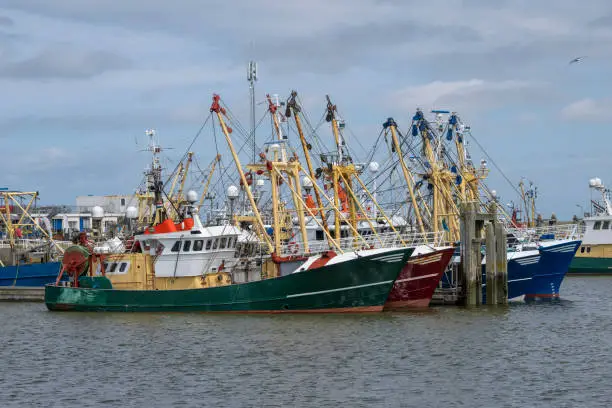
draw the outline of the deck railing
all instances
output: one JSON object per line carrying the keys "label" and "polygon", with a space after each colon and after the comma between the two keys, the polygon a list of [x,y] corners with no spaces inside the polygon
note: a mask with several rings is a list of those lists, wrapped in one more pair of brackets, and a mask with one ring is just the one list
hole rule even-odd
{"label": "deck railing", "polygon": [[[33,249],[38,247],[42,248],[46,245],[52,244],[48,240],[38,239],[17,239],[13,241],[15,249],[16,248],[28,250]],[[57,241],[57,240],[53,242],[63,249],[65,249],[74,244],[70,241]],[[4,239],[0,241],[0,248],[11,248],[10,240]]]}
{"label": "deck railing", "polygon": [[[344,251],[352,251],[368,249],[388,248],[420,245],[441,246],[443,243],[443,232],[431,233],[418,233],[414,232],[397,234],[392,232],[387,232],[375,235],[373,234],[351,237],[342,238],[336,241],[339,247]],[[332,244],[330,245],[326,239],[319,241],[308,241],[308,252],[303,242],[295,241],[282,245],[279,252],[281,256],[296,256],[321,253],[330,250],[335,250],[336,246]]]}
{"label": "deck railing", "polygon": [[518,239],[520,243],[527,243],[539,241],[543,239],[579,239],[584,232],[582,226],[578,224],[559,224],[557,225],[547,226],[528,228],[530,227],[520,228],[509,228],[507,232],[513,235]]}

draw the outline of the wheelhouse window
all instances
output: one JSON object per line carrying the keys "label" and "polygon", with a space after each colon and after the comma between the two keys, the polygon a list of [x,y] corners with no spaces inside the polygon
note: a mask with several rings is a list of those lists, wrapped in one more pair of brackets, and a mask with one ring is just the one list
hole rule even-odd
{"label": "wheelhouse window", "polygon": [[193,247],[193,251],[201,251],[203,247],[203,240],[195,240],[194,243]]}
{"label": "wheelhouse window", "polygon": [[205,248],[207,251],[211,249],[212,244],[212,240],[208,239],[206,242],[206,248]]}
{"label": "wheelhouse window", "polygon": [[323,241],[324,239],[324,232],[321,230],[316,230],[316,240],[319,241]]}
{"label": "wheelhouse window", "polygon": [[609,229],[610,223],[610,221],[604,221],[602,225],[602,229],[605,230]]}
{"label": "wheelhouse window", "polygon": [[171,252],[179,252],[180,248],[180,241],[176,241],[172,247],[171,250]]}
{"label": "wheelhouse window", "polygon": [[121,264],[119,268],[119,272],[121,272],[122,273],[126,271],[128,264],[125,262],[121,263]]}
{"label": "wheelhouse window", "polygon": [[221,238],[220,243],[220,249],[225,249],[227,241],[227,239],[228,238],[225,237]]}
{"label": "wheelhouse window", "polygon": [[591,251],[591,247],[587,247],[587,253],[590,253]]}
{"label": "wheelhouse window", "polygon": [[191,246],[191,241],[189,240],[185,240],[183,244],[183,252],[187,252],[189,251]]}
{"label": "wheelhouse window", "polygon": [[111,263],[109,271],[110,273],[114,273],[116,271],[118,264],[119,263]]}
{"label": "wheelhouse window", "polygon": [[583,247],[581,247],[580,250],[581,253],[584,253],[585,252],[585,248]]}
{"label": "wheelhouse window", "polygon": [[219,239],[214,239],[213,245],[212,249],[215,250],[217,250],[219,243]]}
{"label": "wheelhouse window", "polygon": [[596,230],[600,230],[601,228],[601,221],[596,221],[594,224],[593,229]]}

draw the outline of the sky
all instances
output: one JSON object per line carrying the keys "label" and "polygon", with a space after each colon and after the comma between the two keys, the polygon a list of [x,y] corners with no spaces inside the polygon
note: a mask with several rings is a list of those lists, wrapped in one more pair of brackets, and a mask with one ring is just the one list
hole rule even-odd
{"label": "sky", "polygon": [[[0,188],[40,191],[42,204],[73,204],[76,195],[133,193],[147,163],[145,129],[155,128],[171,159],[181,155],[207,117],[213,91],[219,94],[246,127],[249,122],[249,91],[245,73],[248,60],[258,61],[257,100],[263,100],[266,92],[287,96],[292,89],[297,89],[310,116],[318,119],[325,106],[325,95],[330,93],[353,133],[365,147],[372,144],[386,118],[391,116],[406,130],[417,107],[456,110],[494,161],[516,185],[524,177],[539,186],[538,209],[546,218],[554,211],[559,218],[569,218],[589,205],[588,179],[596,176],[610,184],[612,94],[612,4],[608,0],[570,1],[515,1],[457,0],[418,2],[398,0],[311,0],[307,2],[251,1],[132,0],[121,2],[90,0],[2,0],[0,8]],[[193,149],[201,164],[210,162],[216,153],[210,134],[202,134]],[[517,200],[514,190],[499,174],[492,174],[488,182],[506,201]],[[567,64],[572,58],[586,56],[580,63]],[[483,154],[474,148],[471,155],[477,160]],[[258,105],[258,117],[263,114],[264,105]]]}

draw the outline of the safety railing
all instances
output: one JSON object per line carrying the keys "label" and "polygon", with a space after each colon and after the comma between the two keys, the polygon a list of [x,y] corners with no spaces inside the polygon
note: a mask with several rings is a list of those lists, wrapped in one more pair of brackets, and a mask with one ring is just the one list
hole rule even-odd
{"label": "safety railing", "polygon": [[582,226],[578,224],[556,224],[558,225],[545,226],[529,228],[530,227],[522,228],[511,228],[507,229],[508,233],[513,235],[520,243],[531,243],[543,240],[552,239],[579,239],[584,232]]}
{"label": "safety railing", "polygon": [[443,232],[429,233],[418,233],[414,232],[404,233],[385,232],[387,233],[370,234],[353,237],[347,237],[336,240],[337,245],[328,242],[328,240],[314,241],[309,241],[307,248],[304,242],[294,241],[282,245],[279,252],[281,256],[299,256],[320,253],[330,250],[337,250],[338,246],[343,252],[370,249],[388,248],[423,245],[427,245],[435,247],[443,245]]}
{"label": "safety railing", "polygon": [[[42,239],[17,239],[13,241],[14,245],[14,248],[25,249],[27,250],[37,248],[41,248],[47,245],[51,244],[50,241]],[[53,242],[62,248],[65,249],[71,245],[73,245],[73,243],[69,241],[55,241]],[[7,239],[2,239],[4,240],[0,240],[0,248],[11,248],[11,241]]]}

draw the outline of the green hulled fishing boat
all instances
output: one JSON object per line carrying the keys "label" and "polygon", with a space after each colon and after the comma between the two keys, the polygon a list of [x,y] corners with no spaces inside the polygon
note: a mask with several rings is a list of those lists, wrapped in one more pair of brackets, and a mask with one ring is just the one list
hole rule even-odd
{"label": "green hulled fishing boat", "polygon": [[[109,271],[103,276],[81,276],[76,286],[47,285],[45,289],[45,302],[49,310],[97,311],[193,311],[218,312],[370,312],[381,311],[396,278],[412,252],[412,248],[399,249],[371,250],[343,254],[330,257],[326,253],[307,260],[296,272],[282,276],[244,283],[231,283],[231,272],[218,272],[199,277],[174,277],[175,285],[194,287],[199,284],[202,288],[184,289],[146,289],[146,283],[153,257],[147,254],[130,254],[112,255],[105,259],[108,269],[118,271],[125,263],[128,273],[124,275]],[[156,278],[158,286],[166,287],[172,278]],[[134,289],[121,289],[129,281],[133,282]],[[318,267],[322,260],[328,263]]]}
{"label": "green hulled fishing boat", "polygon": [[[211,109],[216,115],[226,139],[239,175],[244,195],[250,204],[250,214],[234,218],[231,224],[203,227],[198,214],[197,193],[190,191],[182,201],[169,203],[176,211],[169,212],[163,197],[170,197],[163,190],[162,169],[158,156],[161,149],[151,133],[150,150],[153,154],[153,162],[146,179],[155,204],[153,222],[140,234],[133,236],[134,243],[126,253],[107,254],[97,253],[83,234],[79,245],[66,249],[57,283],[45,287],[45,302],[49,310],[96,311],[194,311],[217,312],[358,312],[382,310],[395,280],[415,248],[394,245],[384,248],[374,248],[359,242],[358,236],[347,251],[328,235],[335,248],[311,248],[306,237],[305,212],[314,217],[314,210],[306,207],[300,193],[300,164],[295,157],[288,159],[282,148],[274,147],[270,159],[262,152],[258,175],[269,177],[271,183],[273,227],[271,236],[267,231],[250,187],[252,180],[246,177],[224,121],[225,110],[221,107],[219,97],[215,95]],[[282,238],[280,209],[284,206],[278,198],[278,190],[284,179],[291,190],[297,218],[303,238],[300,243]],[[68,282],[60,281],[64,273],[70,276]]]}

